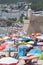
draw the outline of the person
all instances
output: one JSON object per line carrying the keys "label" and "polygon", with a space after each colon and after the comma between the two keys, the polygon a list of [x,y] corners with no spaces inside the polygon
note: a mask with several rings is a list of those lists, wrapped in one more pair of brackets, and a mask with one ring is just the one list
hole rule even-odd
{"label": "person", "polygon": [[34,42],[33,46],[37,46],[38,39],[36,38]]}
{"label": "person", "polygon": [[27,63],[24,65],[34,65],[31,60],[26,60],[25,62]]}
{"label": "person", "polygon": [[14,38],[14,40],[14,45],[16,42]]}
{"label": "person", "polygon": [[9,48],[9,57],[11,57],[11,50]]}
{"label": "person", "polygon": [[1,55],[0,59],[1,58],[6,57],[5,55]]}

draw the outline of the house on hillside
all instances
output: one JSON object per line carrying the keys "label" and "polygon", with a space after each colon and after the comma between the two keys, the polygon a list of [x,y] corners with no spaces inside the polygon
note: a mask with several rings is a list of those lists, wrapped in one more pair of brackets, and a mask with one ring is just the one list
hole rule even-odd
{"label": "house on hillside", "polygon": [[26,2],[18,2],[17,5],[19,6],[23,6],[27,4]]}

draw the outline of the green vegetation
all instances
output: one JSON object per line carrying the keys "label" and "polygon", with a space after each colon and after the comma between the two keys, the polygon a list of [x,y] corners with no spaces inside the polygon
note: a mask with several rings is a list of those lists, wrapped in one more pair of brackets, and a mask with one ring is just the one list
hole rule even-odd
{"label": "green vegetation", "polygon": [[28,16],[25,16],[24,19],[28,20]]}
{"label": "green vegetation", "polygon": [[12,26],[12,24],[14,24],[17,20],[17,18],[9,18],[6,22],[7,26]]}
{"label": "green vegetation", "polygon": [[20,23],[24,23],[23,20],[24,15],[22,13],[19,19]]}
{"label": "green vegetation", "polygon": [[8,13],[8,10],[0,10],[5,12]]}
{"label": "green vegetation", "polygon": [[36,11],[37,10],[43,10],[43,0],[29,0],[32,4],[31,3],[31,8]]}
{"label": "green vegetation", "polygon": [[10,18],[7,20],[16,21],[17,21],[17,18]]}
{"label": "green vegetation", "polygon": [[12,26],[12,22],[8,21],[6,21],[7,26]]}

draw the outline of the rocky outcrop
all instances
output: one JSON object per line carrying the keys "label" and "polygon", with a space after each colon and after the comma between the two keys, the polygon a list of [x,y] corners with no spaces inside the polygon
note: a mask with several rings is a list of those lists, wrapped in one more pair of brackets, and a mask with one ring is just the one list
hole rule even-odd
{"label": "rocky outcrop", "polygon": [[[27,31],[27,34],[30,34],[34,32],[43,32],[43,16],[34,16],[36,15],[32,16],[31,20],[24,20],[25,24],[24,22],[24,30]],[[28,23],[27,24],[27,22],[28,22]]]}
{"label": "rocky outcrop", "polygon": [[43,32],[43,16],[35,16],[34,20],[33,17],[30,22],[30,24],[28,28],[27,33],[38,32]]}

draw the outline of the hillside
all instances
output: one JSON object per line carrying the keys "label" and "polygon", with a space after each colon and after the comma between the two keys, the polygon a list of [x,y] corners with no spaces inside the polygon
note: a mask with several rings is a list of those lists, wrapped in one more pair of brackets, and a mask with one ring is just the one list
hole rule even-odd
{"label": "hillside", "polygon": [[34,10],[43,10],[43,0],[0,0],[1,5],[2,4],[6,3],[9,4],[18,2],[22,1],[23,3],[23,1],[27,2],[31,2],[32,4],[31,3],[31,8]]}
{"label": "hillside", "polygon": [[0,0],[1,5],[2,4],[7,3],[7,4],[19,2],[19,1],[24,2],[22,1],[26,2],[24,1],[28,2],[28,0]]}

